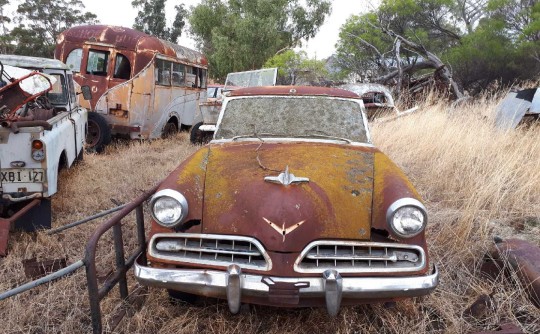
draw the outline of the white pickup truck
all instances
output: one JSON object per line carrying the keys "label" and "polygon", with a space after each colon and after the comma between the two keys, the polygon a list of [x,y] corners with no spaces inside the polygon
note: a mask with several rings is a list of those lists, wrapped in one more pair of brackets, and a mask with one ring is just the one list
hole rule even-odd
{"label": "white pickup truck", "polygon": [[[14,228],[29,231],[39,228],[51,228],[51,208],[50,197],[57,192],[59,169],[71,166],[78,159],[82,159],[84,148],[84,142],[87,126],[87,111],[79,105],[72,73],[66,65],[58,60],[30,57],[0,55],[0,70],[2,75],[0,85],[0,255],[5,252],[9,230]],[[44,92],[38,93],[25,91],[23,83],[30,84],[45,79],[48,85]],[[12,77],[8,74],[7,68],[26,69],[44,74],[31,73],[23,80]],[[83,88],[83,95],[89,99],[89,90]]]}

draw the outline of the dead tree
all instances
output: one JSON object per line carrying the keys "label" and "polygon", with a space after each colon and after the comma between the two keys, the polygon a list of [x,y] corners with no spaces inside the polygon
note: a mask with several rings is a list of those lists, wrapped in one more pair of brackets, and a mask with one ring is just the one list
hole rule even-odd
{"label": "dead tree", "polygon": [[464,97],[464,96],[457,84],[453,79],[450,71],[444,63],[434,54],[426,49],[423,45],[415,43],[409,40],[387,28],[379,27],[383,32],[395,39],[394,43],[396,52],[396,62],[400,65],[400,49],[403,44],[407,49],[416,53],[421,56],[423,60],[405,67],[397,66],[397,69],[385,75],[375,79],[376,82],[385,82],[397,77],[398,82],[401,82],[403,73],[412,72],[422,69],[429,68],[433,68],[448,85],[455,96],[458,100]]}

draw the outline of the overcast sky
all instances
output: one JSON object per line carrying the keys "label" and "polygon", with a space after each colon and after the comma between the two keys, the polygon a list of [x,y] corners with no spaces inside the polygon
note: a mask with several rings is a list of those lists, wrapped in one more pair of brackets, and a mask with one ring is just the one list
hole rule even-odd
{"label": "overcast sky", "polygon": [[[326,21],[315,38],[312,39],[303,47],[311,57],[316,57],[320,59],[330,56],[335,50],[335,45],[338,39],[339,29],[351,15],[366,12],[379,2],[379,0],[333,0],[331,16]],[[137,11],[131,7],[131,0],[82,0],[87,10],[97,15],[99,20],[102,24],[132,27]],[[180,3],[184,3],[186,8],[200,3],[200,0],[168,0],[166,4],[167,8],[166,12],[168,22],[172,23],[175,14],[174,10],[174,6]],[[188,37],[186,32],[183,32],[178,44],[193,48],[194,46],[194,41]],[[13,0],[10,3],[14,7],[21,1]]]}

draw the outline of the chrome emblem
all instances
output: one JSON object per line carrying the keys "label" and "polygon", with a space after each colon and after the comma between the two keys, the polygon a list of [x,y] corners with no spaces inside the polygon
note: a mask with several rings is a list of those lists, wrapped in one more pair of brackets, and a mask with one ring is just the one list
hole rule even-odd
{"label": "chrome emblem", "polygon": [[281,234],[283,238],[283,243],[285,240],[286,235],[290,233],[296,229],[305,222],[305,220],[297,223],[287,228],[285,228],[285,223],[283,223],[282,227],[279,227],[278,225],[263,217],[264,220],[275,230],[280,234]]}
{"label": "chrome emblem", "polygon": [[289,172],[288,166],[287,166],[284,172],[280,173],[279,176],[268,176],[264,178],[264,181],[272,183],[282,184],[288,186],[288,185],[296,183],[309,182],[309,178],[301,177],[297,177],[293,174]]}

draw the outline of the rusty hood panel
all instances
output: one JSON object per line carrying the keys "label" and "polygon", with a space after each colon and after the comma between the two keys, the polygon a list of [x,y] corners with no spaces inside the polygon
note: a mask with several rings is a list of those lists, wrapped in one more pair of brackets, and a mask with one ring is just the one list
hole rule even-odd
{"label": "rusty hood panel", "polygon": [[[223,144],[211,144],[206,176],[203,212],[203,233],[247,235],[257,237],[269,251],[300,252],[311,240],[334,238],[367,240],[370,236],[373,178],[373,154],[375,148],[336,144],[296,142],[284,143],[239,142]],[[286,168],[298,178],[309,178],[309,182],[287,185],[266,182],[264,178],[268,176],[278,177]]]}

